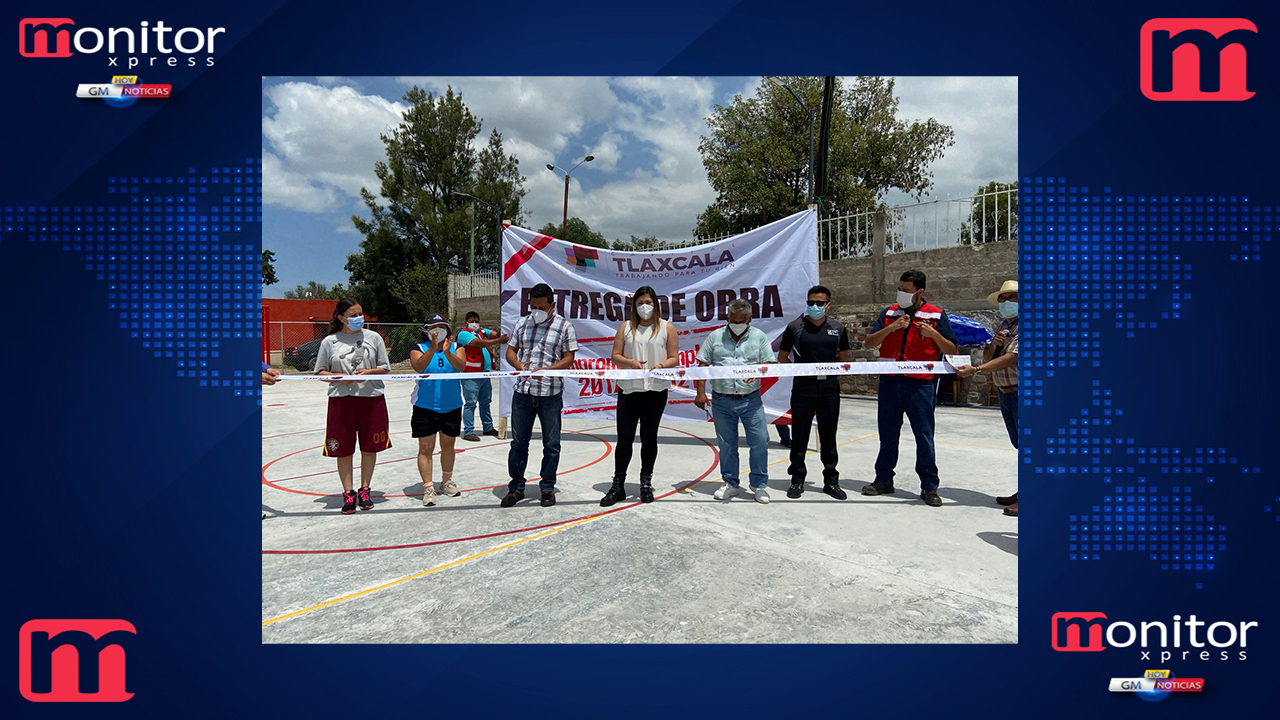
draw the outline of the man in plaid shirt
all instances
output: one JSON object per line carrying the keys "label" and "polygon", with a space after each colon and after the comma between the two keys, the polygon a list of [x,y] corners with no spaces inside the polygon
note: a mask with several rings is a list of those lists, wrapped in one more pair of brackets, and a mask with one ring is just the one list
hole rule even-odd
{"label": "man in plaid shirt", "polygon": [[[535,415],[541,425],[543,452],[540,481],[541,505],[547,507],[555,504],[555,484],[559,458],[563,379],[558,377],[522,376],[517,379],[513,394],[511,412],[512,441],[508,460],[510,480],[508,493],[501,501],[501,507],[511,507],[524,498],[525,478],[529,447]],[[544,283],[539,283],[530,290],[530,314],[517,322],[506,351],[506,361],[517,370],[554,370],[567,369],[572,366],[577,348],[576,332],[571,324],[555,312],[552,289]]]}

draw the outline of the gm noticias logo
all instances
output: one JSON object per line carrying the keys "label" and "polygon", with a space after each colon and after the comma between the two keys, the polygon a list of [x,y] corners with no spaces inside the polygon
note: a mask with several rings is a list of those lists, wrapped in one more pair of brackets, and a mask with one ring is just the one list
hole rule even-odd
{"label": "gm noticias logo", "polygon": [[32,702],[123,702],[133,697],[127,678],[125,646],[134,643],[136,628],[125,620],[83,620],[31,620],[21,627],[19,637],[19,671],[20,691],[23,697]]}
{"label": "gm noticias logo", "polygon": [[1256,79],[1248,61],[1246,45],[1256,41],[1258,29],[1251,21],[1241,18],[1156,18],[1145,23],[1140,30],[1140,86],[1145,97],[1157,101],[1243,101],[1253,96]]}

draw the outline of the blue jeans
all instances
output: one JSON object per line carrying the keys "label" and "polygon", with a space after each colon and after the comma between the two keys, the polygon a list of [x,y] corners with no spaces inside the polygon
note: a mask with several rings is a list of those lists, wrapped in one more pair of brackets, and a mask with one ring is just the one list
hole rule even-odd
{"label": "blue jeans", "polygon": [[915,468],[921,482],[922,489],[938,489],[939,477],[935,458],[934,431],[935,381],[892,376],[881,376],[879,381],[877,418],[880,447],[875,466],[875,481],[892,487],[899,451],[898,447],[903,414],[908,416],[917,445]]}
{"label": "blue jeans", "polygon": [[739,487],[739,475],[738,424],[741,422],[749,447],[749,482],[751,489],[767,486],[767,462],[768,426],[759,391],[740,399],[713,392],[711,404],[720,455],[720,467],[723,480],[734,487]]}
{"label": "blue jeans", "polygon": [[463,410],[463,435],[470,435],[474,433],[474,411],[479,403],[479,413],[484,433],[494,430],[490,407],[492,391],[491,381],[487,379],[465,379],[461,381],[464,401]]}
{"label": "blue jeans", "polygon": [[1000,393],[1000,397],[1001,411],[1011,442],[1015,448],[1019,448],[1018,437],[1018,401],[1019,395],[1017,391],[1007,393]]}
{"label": "blue jeans", "polygon": [[539,487],[542,492],[554,492],[560,451],[560,440],[562,397],[559,393],[546,397],[514,392],[512,398],[511,424],[512,438],[508,461],[510,479],[509,490],[523,493],[526,484],[525,473],[534,419],[538,419],[541,428],[543,451]]}

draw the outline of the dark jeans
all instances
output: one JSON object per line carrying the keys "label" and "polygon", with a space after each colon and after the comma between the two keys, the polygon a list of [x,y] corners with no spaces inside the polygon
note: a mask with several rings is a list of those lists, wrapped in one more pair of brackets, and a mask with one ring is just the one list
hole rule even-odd
{"label": "dark jeans", "polygon": [[896,376],[880,376],[878,393],[878,430],[881,447],[875,465],[875,481],[892,486],[898,457],[899,436],[904,412],[910,422],[917,446],[915,470],[920,478],[922,489],[938,489],[939,477],[935,459],[934,430],[935,385],[933,380],[920,380]]}
{"label": "dark jeans", "polygon": [[1018,435],[1018,391],[1007,393],[1000,393],[1000,403],[1001,411],[1011,442],[1015,448],[1019,448]]}
{"label": "dark jeans", "polygon": [[554,490],[560,452],[560,440],[562,397],[559,393],[546,397],[537,396],[514,391],[512,398],[511,420],[512,440],[508,460],[510,480],[509,490],[523,493],[526,483],[524,475],[528,459],[528,453],[535,415],[541,427],[543,451],[539,487],[542,492],[550,492]]}
{"label": "dark jeans", "polygon": [[840,400],[838,383],[825,384],[811,387],[793,386],[791,397],[792,430],[793,440],[790,450],[790,464],[788,470],[793,482],[803,482],[807,474],[805,462],[813,419],[817,419],[824,484],[834,484],[838,481],[836,437]]}
{"label": "dark jeans", "polygon": [[664,414],[668,396],[668,390],[619,393],[617,409],[617,442],[615,450],[615,476],[619,479],[625,477],[633,452],[633,444],[638,422],[641,436],[641,477],[652,476],[657,454],[659,424]]}

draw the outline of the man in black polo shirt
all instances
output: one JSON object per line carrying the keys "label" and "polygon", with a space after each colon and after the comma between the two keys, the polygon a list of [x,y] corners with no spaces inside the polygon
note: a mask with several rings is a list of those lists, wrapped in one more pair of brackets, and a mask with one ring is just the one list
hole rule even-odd
{"label": "man in black polo shirt", "polygon": [[[838,484],[836,429],[840,411],[840,390],[837,376],[800,376],[794,378],[791,398],[792,436],[789,472],[792,480],[786,496],[794,499],[802,496],[807,472],[805,462],[812,422],[816,414],[820,443],[820,457],[823,465],[824,493],[842,501],[848,497]],[[782,336],[778,358],[779,362],[822,363],[847,362],[850,345],[844,324],[828,316],[831,299],[831,292],[824,286],[816,285],[808,290],[806,314],[788,324]]]}

